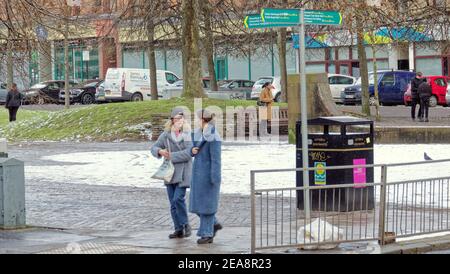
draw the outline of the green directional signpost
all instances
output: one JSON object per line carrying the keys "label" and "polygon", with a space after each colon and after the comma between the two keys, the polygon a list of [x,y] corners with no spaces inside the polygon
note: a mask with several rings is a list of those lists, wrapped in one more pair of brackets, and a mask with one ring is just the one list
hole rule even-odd
{"label": "green directional signpost", "polygon": [[[244,25],[248,28],[264,28],[287,27],[292,27],[299,26],[299,49],[300,86],[301,120],[302,148],[302,152],[303,168],[308,168],[308,163],[307,116],[306,76],[305,71],[305,24],[312,25],[342,25],[342,16],[338,11],[318,10],[292,9],[280,9],[266,8],[261,10],[260,18],[256,15],[250,15],[245,18]],[[307,221],[310,219],[309,196],[309,172],[303,172],[304,200],[304,208]],[[252,234],[255,232],[252,228]]]}
{"label": "green directional signpost", "polygon": [[244,26],[249,29],[268,28],[290,27],[294,27],[298,25],[298,23],[291,23],[273,22],[269,23],[262,20],[262,18],[260,14],[250,14],[252,15],[247,15],[244,20]]}

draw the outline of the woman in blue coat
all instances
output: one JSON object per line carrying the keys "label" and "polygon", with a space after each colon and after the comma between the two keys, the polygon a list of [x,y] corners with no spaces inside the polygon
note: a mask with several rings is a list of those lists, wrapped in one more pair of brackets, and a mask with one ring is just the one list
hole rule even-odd
{"label": "woman in blue coat", "polygon": [[193,139],[194,147],[192,153],[195,157],[194,159],[189,204],[190,212],[197,214],[200,218],[200,226],[197,235],[201,238],[196,242],[199,244],[213,243],[213,238],[218,230],[222,229],[221,225],[217,220],[215,216],[218,208],[221,182],[221,140],[219,135],[216,131],[214,124],[214,115],[205,110],[200,110],[197,115],[201,122],[201,129],[195,130]]}

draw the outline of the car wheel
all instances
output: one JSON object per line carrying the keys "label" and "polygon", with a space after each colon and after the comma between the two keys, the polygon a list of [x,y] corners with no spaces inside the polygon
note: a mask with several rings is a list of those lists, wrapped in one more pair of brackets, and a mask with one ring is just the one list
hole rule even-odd
{"label": "car wheel", "polygon": [[435,97],[437,96],[431,96],[429,100],[429,107],[436,107],[438,102],[437,98]]}
{"label": "car wheel", "polygon": [[132,101],[136,102],[137,101],[143,101],[143,98],[141,94],[137,93],[136,93],[132,95],[131,100]]}
{"label": "car wheel", "polygon": [[376,101],[374,96],[370,96],[369,101],[369,105],[371,106],[375,106],[376,105]]}
{"label": "car wheel", "polygon": [[83,101],[81,101],[83,105],[87,105],[92,104],[95,102],[94,98],[92,94],[87,93],[83,95],[82,100]]}

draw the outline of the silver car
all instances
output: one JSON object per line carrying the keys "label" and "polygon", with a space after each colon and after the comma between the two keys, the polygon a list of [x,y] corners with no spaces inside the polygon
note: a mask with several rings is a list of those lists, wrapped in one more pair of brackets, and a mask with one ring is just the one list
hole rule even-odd
{"label": "silver car", "polygon": [[5,104],[6,103],[6,99],[8,91],[7,92],[7,87],[6,83],[0,82],[0,102],[1,104]]}

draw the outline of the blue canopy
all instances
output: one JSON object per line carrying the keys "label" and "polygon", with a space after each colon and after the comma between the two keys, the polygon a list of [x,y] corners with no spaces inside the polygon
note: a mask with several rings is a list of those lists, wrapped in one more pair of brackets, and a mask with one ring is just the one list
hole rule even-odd
{"label": "blue canopy", "polygon": [[415,42],[430,41],[431,41],[431,38],[420,32],[414,29],[409,27],[393,28],[390,29],[386,27],[384,27],[379,29],[376,33],[376,35],[392,38],[394,40],[399,40]]}
{"label": "blue canopy", "polygon": [[[324,48],[328,47],[328,45],[317,40],[309,36],[305,36],[305,44],[306,48]],[[299,38],[298,34],[294,34],[292,35],[293,47],[296,49],[300,48],[299,47]]]}

